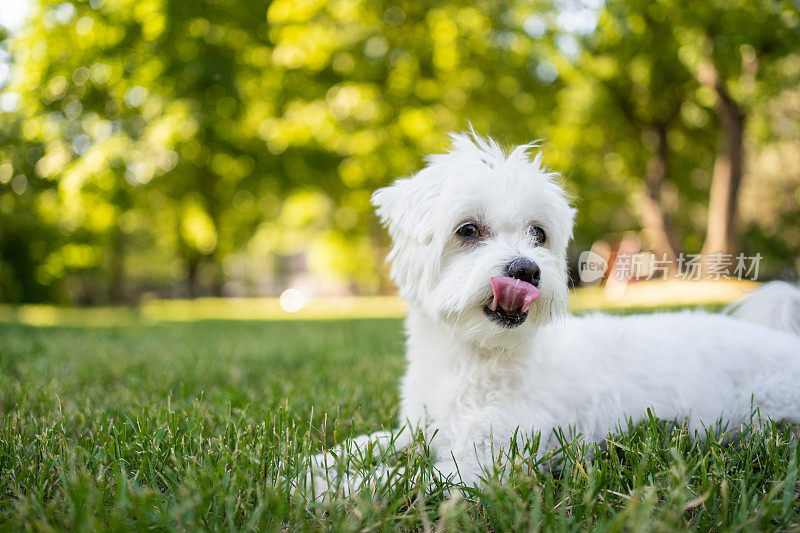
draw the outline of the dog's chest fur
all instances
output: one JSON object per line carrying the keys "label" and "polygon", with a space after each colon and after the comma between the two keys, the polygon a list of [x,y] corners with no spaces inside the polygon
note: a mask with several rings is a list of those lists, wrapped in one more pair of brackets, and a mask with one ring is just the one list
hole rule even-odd
{"label": "dog's chest fur", "polygon": [[401,422],[411,422],[413,426],[422,427],[436,433],[434,448],[455,449],[462,443],[473,444],[493,440],[502,446],[518,426],[547,424],[552,415],[532,409],[537,393],[529,382],[530,371],[528,359],[517,354],[483,354],[454,339],[424,317],[411,312],[406,325],[410,333],[407,353],[408,367],[401,386]]}

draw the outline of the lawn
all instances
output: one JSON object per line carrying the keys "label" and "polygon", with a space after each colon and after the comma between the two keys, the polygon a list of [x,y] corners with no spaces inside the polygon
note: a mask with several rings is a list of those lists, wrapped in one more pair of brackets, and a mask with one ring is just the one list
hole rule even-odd
{"label": "lawn", "polygon": [[531,470],[525,462],[525,447],[520,443],[522,459],[489,480],[483,490],[461,493],[437,482],[430,485],[430,461],[423,451],[392,458],[408,467],[390,486],[374,487],[349,500],[310,502],[281,478],[308,454],[354,434],[392,426],[397,412],[397,378],[403,367],[402,325],[399,319],[256,321],[237,320],[147,321],[131,317],[111,325],[36,326],[6,318],[0,325],[0,523],[3,530],[152,530],[325,530],[400,529],[421,530],[672,530],[676,529],[727,530],[800,529],[800,486],[798,482],[798,448],[790,444],[789,428],[764,427],[728,447],[712,441],[692,443],[685,431],[652,421],[616,438],[594,459],[579,459],[579,444],[569,444],[566,456],[574,458],[560,471]]}

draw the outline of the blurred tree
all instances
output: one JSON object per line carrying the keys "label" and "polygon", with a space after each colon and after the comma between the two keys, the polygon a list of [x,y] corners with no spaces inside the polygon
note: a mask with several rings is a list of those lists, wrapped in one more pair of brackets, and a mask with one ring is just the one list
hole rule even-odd
{"label": "blurred tree", "polygon": [[[368,202],[373,189],[419,168],[421,155],[446,146],[445,132],[473,126],[510,144],[545,137],[548,162],[566,175],[567,186],[580,200],[577,247],[587,247],[595,240],[642,227],[652,249],[669,256],[731,241],[744,140],[750,142],[753,160],[762,155],[761,147],[797,139],[796,130],[777,125],[776,106],[791,115],[797,81],[798,8],[787,1],[711,2],[692,10],[673,0],[639,0],[510,2],[447,0],[438,3],[275,0],[265,5],[239,0],[43,0],[34,5],[30,23],[8,43],[14,64],[10,81],[0,96],[0,299],[95,302],[132,298],[149,289],[172,295],[220,294],[234,286],[239,293],[271,291],[284,286],[291,271],[307,269],[319,279],[346,279],[357,292],[389,289],[376,267],[383,261],[385,240]],[[766,231],[780,223],[751,214],[747,242],[770,247],[786,267],[788,250],[800,254],[800,236]],[[791,220],[799,208],[783,196],[779,220]],[[779,186],[794,191],[792,178]]]}
{"label": "blurred tree", "polygon": [[[17,76],[9,89],[22,97],[17,114],[31,133],[27,137],[45,147],[35,163],[35,174],[47,181],[60,198],[59,224],[66,237],[63,248],[50,248],[40,268],[49,269],[51,277],[59,277],[59,267],[88,271],[99,269],[104,275],[87,287],[87,300],[112,300],[121,298],[128,244],[134,237],[171,246],[184,261],[189,294],[198,294],[198,272],[204,263],[210,264],[210,283],[214,293],[222,293],[222,259],[250,235],[258,213],[232,201],[238,192],[258,187],[257,183],[270,175],[253,131],[240,127],[242,113],[240,86],[253,76],[253,65],[241,60],[241,56],[260,47],[252,42],[264,15],[239,2],[172,2],[153,0],[138,2],[67,2],[47,0],[37,4],[32,23],[14,43]],[[75,253],[74,243],[86,240],[86,247]]]}
{"label": "blurred tree", "polygon": [[0,119],[0,301],[16,302],[27,301],[52,301],[61,299],[61,294],[39,268],[49,249],[62,241],[55,218],[43,212],[57,203],[54,193],[42,180],[37,178],[32,165],[44,150],[38,143],[27,142],[22,136],[23,122],[3,113]]}
{"label": "blurred tree", "polygon": [[[587,156],[604,159],[602,168],[589,166],[577,173],[584,198],[593,198],[589,181],[609,178],[633,203],[650,248],[658,254],[673,258],[680,249],[697,250],[700,239],[704,254],[737,252],[736,236],[738,192],[744,169],[745,118],[754,103],[771,99],[795,82],[796,75],[786,75],[786,61],[796,61],[800,35],[797,6],[789,2],[707,2],[699,12],[672,1],[607,0],[597,14],[597,27],[582,33],[574,23],[565,23],[563,2],[555,2],[542,10],[550,16],[554,58],[567,81],[554,130],[556,144],[569,156],[562,164],[571,170],[586,166]],[[698,170],[714,167],[710,186],[697,179]],[[589,214],[606,230],[613,224],[589,207]],[[585,7],[569,8],[574,17],[585,17]],[[640,175],[642,186],[631,189]],[[699,225],[700,218],[706,218],[705,228]],[[673,227],[681,227],[680,240]],[[711,111],[718,120],[708,120]]]}
{"label": "blurred tree", "polygon": [[[579,35],[580,49],[563,51],[564,43],[557,47],[556,52],[568,56],[560,62],[569,87],[559,109],[559,129],[569,128],[574,134],[567,148],[575,155],[568,166],[580,166],[588,150],[600,150],[603,163],[602,172],[618,181],[622,177],[626,194],[633,202],[632,206],[652,250],[659,256],[674,261],[683,247],[679,242],[668,209],[664,204],[663,192],[681,169],[675,161],[673,139],[691,135],[681,120],[681,109],[695,88],[691,74],[677,59],[680,43],[672,34],[667,10],[656,2],[634,0],[628,1],[609,0],[598,15],[597,27],[590,33]],[[692,150],[692,154],[682,153],[695,163],[703,158],[702,151]],[[555,42],[571,37],[562,31]],[[576,100],[584,105],[575,105]]]}
{"label": "blurred tree", "polygon": [[[24,135],[24,121],[12,111],[18,103],[18,96],[13,95],[3,95],[0,101],[0,301],[14,302],[59,300],[60,294],[38,268],[50,247],[60,240],[56,221],[44,211],[58,202],[42,180],[38,179],[32,167],[44,151],[41,143],[29,142]],[[0,26],[0,67],[5,67],[11,43],[6,30]]]}
{"label": "blurred tree", "polygon": [[675,33],[684,44],[679,51],[679,57],[694,73],[704,92],[700,93],[714,106],[720,125],[720,132],[709,198],[707,232],[702,254],[732,253],[738,250],[737,235],[737,211],[740,186],[744,169],[745,122],[755,101],[773,97],[782,85],[775,75],[782,60],[800,50],[800,19],[797,4],[789,1],[711,0],[690,11],[680,9],[682,4],[673,1],[667,4],[677,16]]}
{"label": "blurred tree", "polygon": [[[344,247],[343,254],[359,256],[372,264],[382,261],[384,237],[371,214],[369,196],[375,188],[419,168],[421,154],[441,150],[446,144],[445,132],[467,128],[468,122],[509,142],[527,142],[542,135],[557,94],[552,88],[551,70],[538,68],[548,50],[545,44],[521,37],[515,32],[525,22],[510,3],[448,1],[430,7],[416,2],[324,2],[304,4],[301,9],[292,1],[276,0],[269,7],[270,37],[274,45],[273,61],[283,72],[282,97],[278,109],[256,109],[251,113],[270,150],[291,161],[293,150],[305,150],[304,156],[316,152],[337,155],[335,180],[329,176],[322,187],[338,207],[332,214],[331,225],[348,239],[324,238],[327,255],[339,255],[332,250]],[[363,265],[353,262],[341,265],[348,276],[364,275]],[[372,288],[376,287],[374,274],[363,281]],[[378,253],[360,252],[377,248]]]}

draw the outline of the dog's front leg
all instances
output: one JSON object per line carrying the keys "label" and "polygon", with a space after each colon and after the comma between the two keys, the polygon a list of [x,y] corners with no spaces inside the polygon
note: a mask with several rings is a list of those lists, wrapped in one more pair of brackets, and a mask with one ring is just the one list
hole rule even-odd
{"label": "dog's front leg", "polygon": [[447,481],[454,484],[461,484],[468,487],[472,487],[478,484],[483,470],[477,458],[473,455],[466,455],[462,454],[457,456],[449,451],[449,456],[445,456],[440,459],[438,457],[434,466],[437,473],[443,481]]}
{"label": "dog's front leg", "polygon": [[[397,468],[393,469],[385,464],[388,456],[409,446],[411,439],[411,431],[402,427],[399,431],[381,431],[359,436],[341,443],[328,452],[318,453],[311,457],[309,467],[306,473],[306,489],[312,489],[315,499],[329,498],[335,493],[345,497],[360,490],[372,482],[388,482],[397,472]],[[379,463],[371,468],[369,463],[376,459]],[[364,472],[370,472],[371,475],[364,476]]]}

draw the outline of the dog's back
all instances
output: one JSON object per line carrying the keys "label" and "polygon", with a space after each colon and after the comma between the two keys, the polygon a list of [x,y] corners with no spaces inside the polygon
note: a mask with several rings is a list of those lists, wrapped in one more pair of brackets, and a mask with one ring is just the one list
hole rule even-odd
{"label": "dog's back", "polygon": [[727,307],[724,312],[735,318],[779,330],[789,332],[800,337],[800,289],[791,284],[784,282],[770,282],[749,293],[746,298]]}

